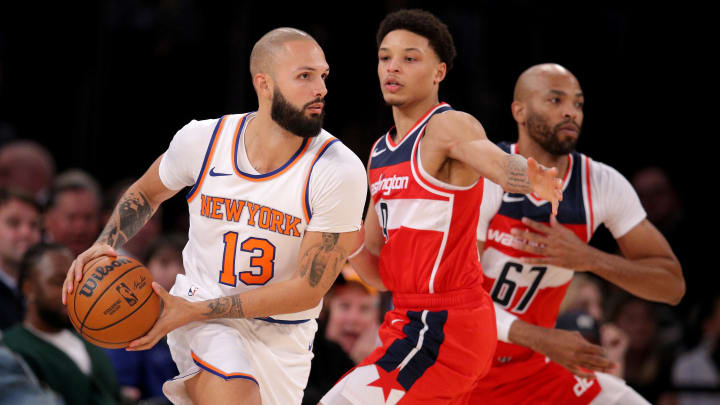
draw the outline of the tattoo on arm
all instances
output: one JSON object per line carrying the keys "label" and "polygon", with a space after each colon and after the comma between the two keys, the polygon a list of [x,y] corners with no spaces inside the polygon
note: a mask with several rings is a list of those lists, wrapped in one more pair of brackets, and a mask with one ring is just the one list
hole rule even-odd
{"label": "tattoo on arm", "polygon": [[154,211],[145,195],[140,192],[128,192],[122,196],[111,217],[106,226],[98,238],[97,242],[105,243],[115,248],[120,247],[136,234],[145,224],[153,214]]}
{"label": "tattoo on arm", "polygon": [[527,194],[533,192],[532,186],[529,180],[527,160],[521,156],[517,155],[508,155],[505,165],[507,179],[504,189],[509,192],[523,194]]}
{"label": "tattoo on arm", "polygon": [[216,318],[245,318],[241,299],[239,295],[234,295],[227,297],[222,297],[209,301],[207,305],[209,310],[203,314],[209,319]]}
{"label": "tattoo on arm", "polygon": [[322,244],[311,247],[306,253],[301,262],[300,276],[303,277],[308,273],[308,282],[311,287],[315,287],[319,285],[322,280],[324,275],[329,268],[333,275],[327,283],[327,287],[332,284],[342,268],[347,256],[347,252],[341,247],[336,245],[340,235],[336,233],[322,233]]}

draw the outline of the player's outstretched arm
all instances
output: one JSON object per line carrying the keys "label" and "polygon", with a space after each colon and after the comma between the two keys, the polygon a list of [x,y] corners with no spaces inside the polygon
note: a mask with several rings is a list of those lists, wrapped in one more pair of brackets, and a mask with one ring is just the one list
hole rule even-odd
{"label": "player's outstretched arm", "polygon": [[524,258],[524,263],[533,264],[537,263],[550,264],[581,271],[590,271],[635,295],[643,299],[675,305],[679,303],[685,292],[685,284],[680,263],[663,235],[646,219],[642,221],[623,236],[617,239],[618,244],[623,256],[606,253],[582,242],[573,232],[559,224],[553,215],[549,226],[524,218],[523,222],[534,231],[526,231],[512,230],[517,242],[514,247],[544,257]]}
{"label": "player's outstretched arm", "polygon": [[586,340],[577,332],[541,327],[524,321],[516,317],[495,304],[496,318],[498,334],[498,340],[523,346],[549,357],[553,361],[561,365],[574,374],[582,378],[595,379],[593,371],[610,372],[617,366],[614,362],[608,359],[604,347],[592,344]]}
{"label": "player's outstretched arm", "polygon": [[553,213],[557,212],[558,202],[562,200],[562,181],[557,178],[557,169],[544,167],[531,158],[527,159],[518,154],[509,154],[487,139],[486,134],[481,124],[469,114],[457,111],[449,111],[433,117],[428,124],[426,131],[428,135],[424,138],[423,153],[428,149],[432,153],[438,153],[463,163],[471,168],[481,176],[485,177],[499,185],[506,191],[513,193],[527,194],[534,193],[541,198],[551,202]]}
{"label": "player's outstretched arm", "polygon": [[348,253],[356,244],[357,232],[333,233],[307,231],[304,236],[300,250],[297,273],[290,279],[269,284],[243,293],[197,302],[192,302],[170,295],[157,283],[153,283],[153,288],[163,301],[163,313],[147,335],[130,343],[129,350],[146,350],[151,348],[164,336],[173,330],[190,322],[220,318],[255,318],[303,311],[315,307],[331,287],[341,270],[347,259]]}
{"label": "player's outstretched arm", "polygon": [[104,255],[117,255],[115,250],[123,245],[139,231],[152,216],[160,204],[175,194],[179,190],[171,190],[165,187],[159,177],[159,167],[162,156],[154,162],[141,178],[131,185],[118,202],[107,224],[94,244],[74,260],[68,272],[63,286],[62,297],[62,302],[66,304],[66,294],[72,293],[77,283],[82,277],[82,270],[85,264],[94,258]]}

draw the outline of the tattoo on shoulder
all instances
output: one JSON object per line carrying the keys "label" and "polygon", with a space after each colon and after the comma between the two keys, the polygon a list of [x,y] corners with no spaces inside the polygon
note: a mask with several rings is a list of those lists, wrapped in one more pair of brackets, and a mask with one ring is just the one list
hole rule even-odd
{"label": "tattoo on shoulder", "polygon": [[208,311],[203,314],[210,318],[245,318],[241,298],[237,295],[226,297],[221,297],[208,302]]}
{"label": "tattoo on shoulder", "polygon": [[97,241],[105,243],[113,247],[120,247],[136,234],[145,224],[153,214],[153,210],[148,200],[144,194],[140,192],[131,192],[123,195],[106,226]]}
{"label": "tattoo on shoulder", "polygon": [[332,284],[342,268],[347,256],[347,252],[341,247],[337,245],[339,237],[339,233],[322,233],[322,242],[308,249],[306,254],[301,263],[300,275],[303,277],[308,273],[308,282],[311,287],[315,287],[319,285],[328,269],[334,275],[328,279],[324,284],[328,287]]}

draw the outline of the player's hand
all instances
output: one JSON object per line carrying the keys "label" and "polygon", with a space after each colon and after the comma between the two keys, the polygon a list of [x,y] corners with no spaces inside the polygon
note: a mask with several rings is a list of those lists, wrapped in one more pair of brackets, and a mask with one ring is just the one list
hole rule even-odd
{"label": "player's hand", "polygon": [[117,256],[117,252],[110,246],[106,244],[94,244],[84,252],[77,256],[77,257],[72,263],[67,273],[66,278],[63,284],[62,295],[62,303],[65,305],[67,301],[67,294],[71,294],[74,290],[78,283],[82,278],[82,271],[86,263],[97,257],[104,256],[108,256],[113,257]]}
{"label": "player's hand", "polygon": [[556,168],[548,168],[540,164],[531,157],[527,159],[528,169],[527,167],[528,178],[533,188],[534,192],[538,197],[551,202],[552,206],[552,214],[556,216],[559,203],[563,199],[562,186],[562,180],[557,177],[558,172]]}
{"label": "player's hand", "polygon": [[527,218],[522,218],[522,222],[530,229],[522,230],[514,227],[511,232],[514,238],[513,247],[526,252],[541,256],[533,258],[523,258],[522,261],[527,264],[549,264],[579,271],[586,271],[591,267],[595,250],[578,238],[576,234],[558,222],[555,216],[551,214],[549,226]]}
{"label": "player's hand", "polygon": [[153,282],[152,287],[155,292],[160,298],[162,302],[162,311],[157,321],[148,333],[144,336],[131,342],[126,349],[127,351],[147,350],[153,347],[157,342],[171,331],[188,323],[192,320],[190,316],[192,312],[191,307],[192,302],[171,295],[161,286],[157,282]]}
{"label": "player's hand", "polygon": [[579,332],[556,329],[546,329],[546,338],[539,340],[536,350],[567,369],[575,375],[582,378],[591,379],[595,379],[594,371],[603,372],[608,372],[615,368],[616,364],[608,358],[604,348],[589,342],[582,337]]}

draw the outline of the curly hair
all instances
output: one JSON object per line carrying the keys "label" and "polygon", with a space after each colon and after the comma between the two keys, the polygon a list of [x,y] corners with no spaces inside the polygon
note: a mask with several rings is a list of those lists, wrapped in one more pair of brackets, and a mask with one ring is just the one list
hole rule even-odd
{"label": "curly hair", "polygon": [[389,14],[381,21],[376,37],[378,47],[389,32],[396,30],[407,30],[428,39],[430,46],[438,56],[447,66],[448,71],[452,68],[454,59],[457,53],[455,48],[453,39],[446,24],[441,21],[434,15],[426,11],[418,9],[404,9]]}

